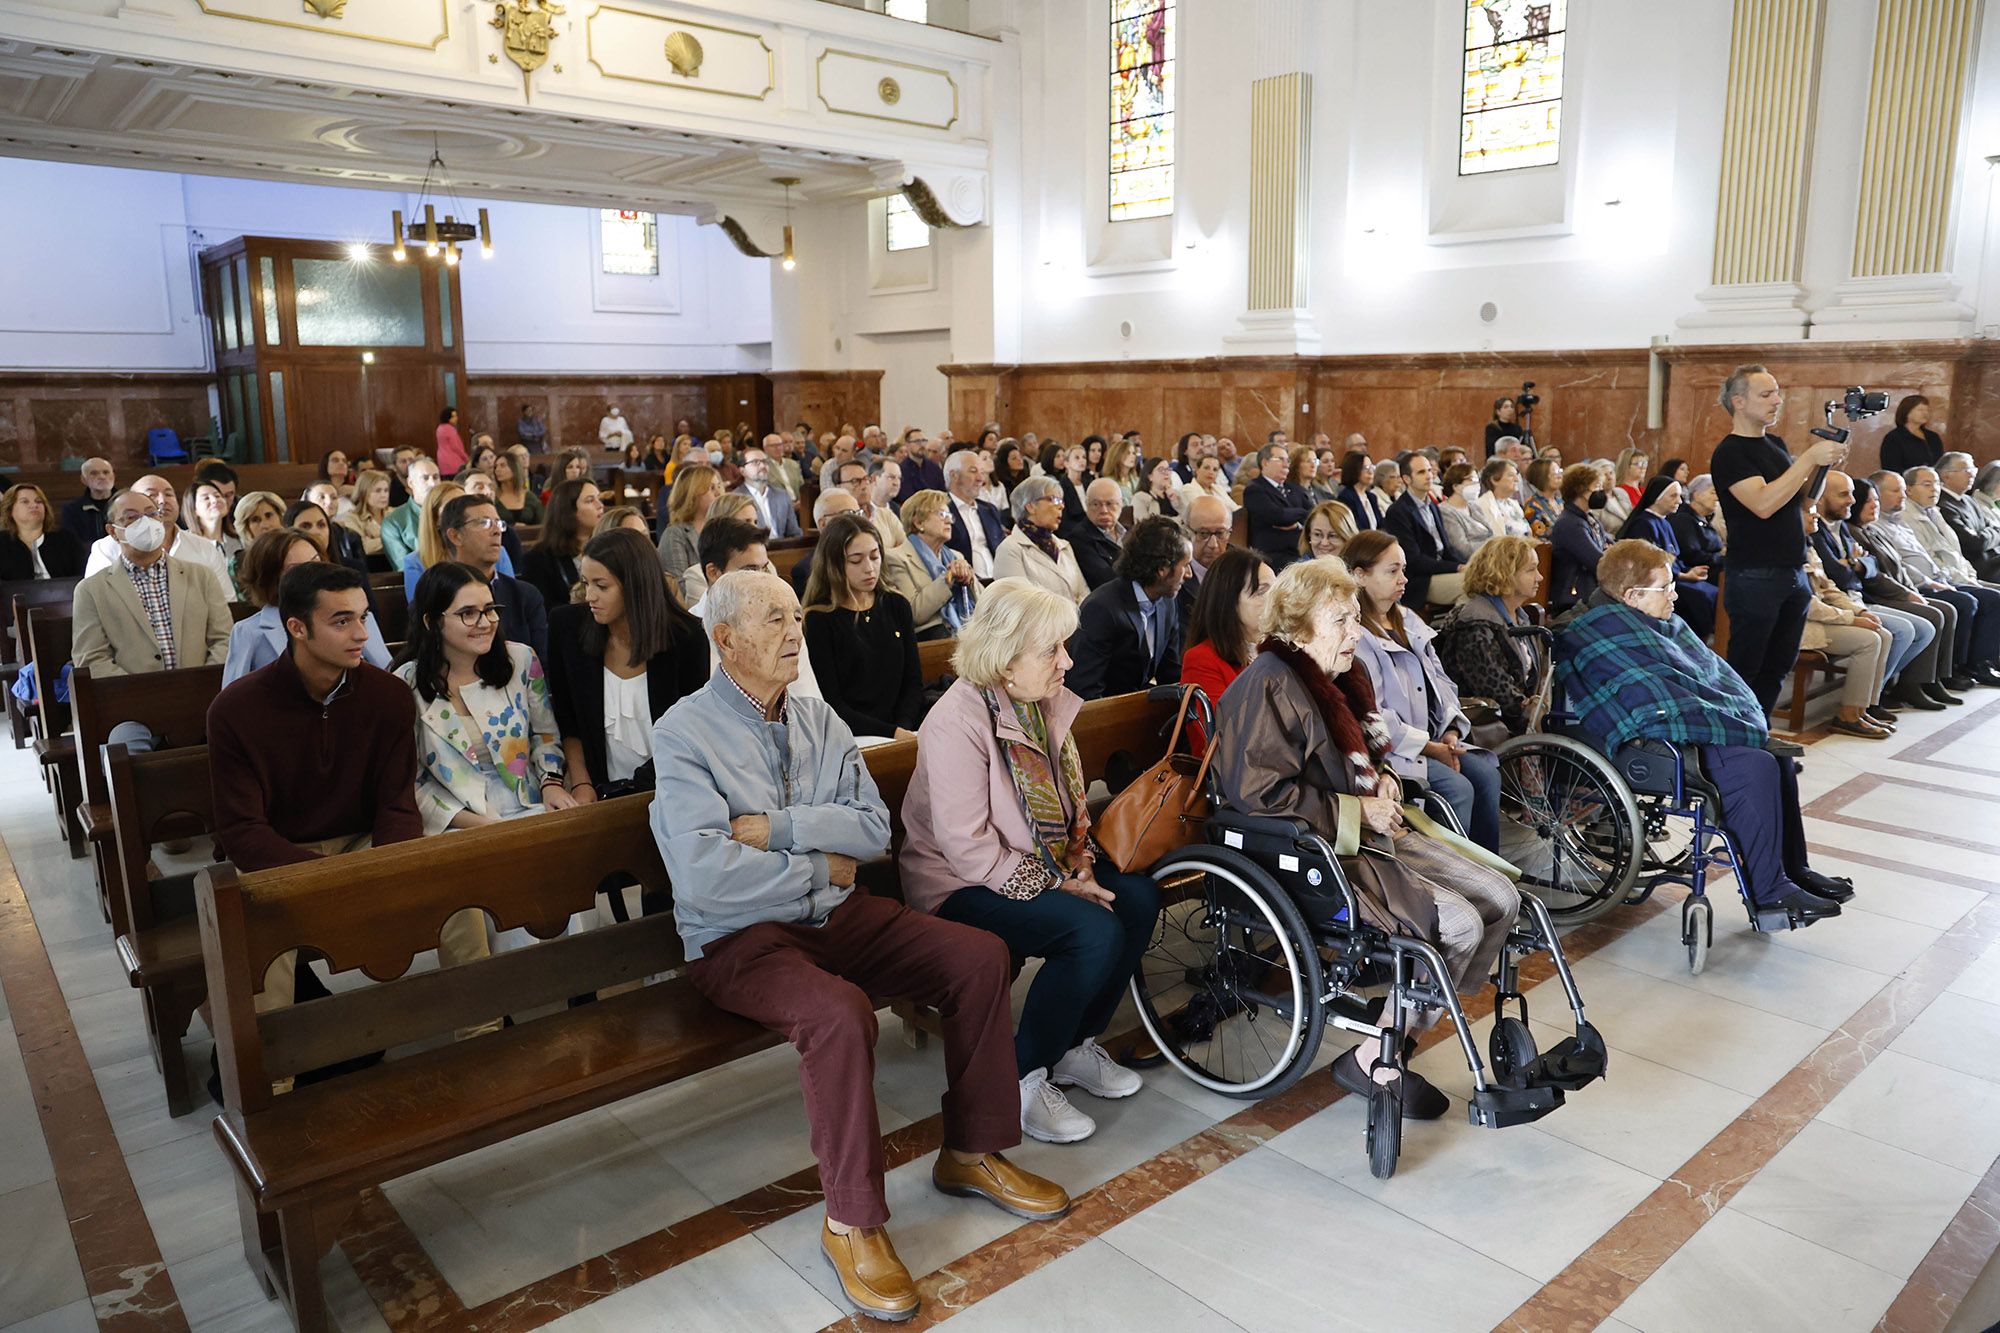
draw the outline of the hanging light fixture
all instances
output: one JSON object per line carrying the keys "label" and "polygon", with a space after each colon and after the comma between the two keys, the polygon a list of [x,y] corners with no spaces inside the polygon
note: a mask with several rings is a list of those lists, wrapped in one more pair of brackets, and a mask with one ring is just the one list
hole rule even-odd
{"label": "hanging light fixture", "polygon": [[797,265],[794,248],[793,231],[791,220],[790,187],[799,184],[799,178],[794,177],[774,178],[774,182],[781,185],[785,192],[785,222],[783,230],[783,248],[781,266],[787,272],[794,271]]}
{"label": "hanging light fixture", "polygon": [[421,189],[418,204],[422,214],[421,222],[414,217],[406,228],[402,210],[392,210],[392,258],[397,262],[406,262],[408,255],[407,244],[422,243],[426,257],[435,258],[442,254],[447,265],[458,265],[461,245],[476,239],[480,242],[482,258],[490,259],[494,254],[488,210],[482,207],[477,210],[477,224],[459,220],[458,214],[447,212],[441,221],[437,216],[438,203],[431,200],[434,182],[439,202],[447,202],[461,213],[468,211],[452,184],[434,137],[434,149]]}

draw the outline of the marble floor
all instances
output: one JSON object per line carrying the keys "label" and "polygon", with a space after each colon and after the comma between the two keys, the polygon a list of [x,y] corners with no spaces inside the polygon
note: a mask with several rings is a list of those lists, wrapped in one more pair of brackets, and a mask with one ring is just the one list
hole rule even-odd
{"label": "marble floor", "polygon": [[[1077,1146],[1024,1145],[1018,1159],[1068,1185],[1079,1205],[1064,1221],[1034,1225],[929,1188],[943,1070],[937,1049],[912,1050],[885,1015],[878,1085],[896,1240],[927,1302],[920,1321],[973,1329],[1354,1329],[1942,1330],[2000,1242],[2000,693],[1980,690],[1965,709],[1913,715],[1887,743],[1815,735],[1801,780],[1817,864],[1861,886],[1844,917],[1792,935],[1754,936],[1725,890],[1708,971],[1689,977],[1670,901],[1618,911],[1570,935],[1579,986],[1612,1051],[1610,1076],[1534,1126],[1477,1132],[1461,1113],[1406,1129],[1401,1169],[1386,1183],[1367,1172],[1362,1110],[1325,1073],[1336,1041],[1294,1090],[1254,1105],[1214,1096],[1163,1068],[1129,1101],[1086,1104],[1100,1132]],[[854,1325],[817,1250],[818,1209],[792,1054],[780,1049],[401,1179],[372,1194],[323,1265],[335,1325],[343,1329],[815,1330]],[[172,1119],[83,861],[69,860],[29,755],[0,752],[0,1022],[0,1331],[288,1327],[243,1261],[232,1180],[202,1112]],[[1417,1065],[1457,1101],[1471,1088],[1456,1045],[1432,1039]],[[1558,992],[1532,994],[1538,1021],[1563,1019]],[[185,1053],[204,1072],[210,1045],[198,1021]]]}

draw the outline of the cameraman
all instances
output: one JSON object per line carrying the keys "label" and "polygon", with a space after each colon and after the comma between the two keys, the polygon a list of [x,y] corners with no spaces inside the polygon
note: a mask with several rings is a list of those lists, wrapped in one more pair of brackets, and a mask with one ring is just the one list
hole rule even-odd
{"label": "cameraman", "polygon": [[1772,429],[1780,419],[1784,399],[1777,381],[1760,363],[1737,366],[1721,387],[1718,404],[1732,416],[1732,432],[1716,445],[1709,468],[1729,530],[1722,598],[1731,623],[1726,658],[1769,713],[1796,659],[1812,595],[1804,573],[1806,539],[1798,499],[1818,470],[1841,462],[1847,446],[1820,439],[1795,459]]}

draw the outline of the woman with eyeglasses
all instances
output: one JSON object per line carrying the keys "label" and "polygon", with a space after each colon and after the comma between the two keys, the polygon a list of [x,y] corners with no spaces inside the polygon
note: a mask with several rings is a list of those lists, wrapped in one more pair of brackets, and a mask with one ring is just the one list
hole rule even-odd
{"label": "woman with eyeglasses", "polygon": [[1312,558],[1341,555],[1348,541],[1357,535],[1359,530],[1352,514],[1342,502],[1330,500],[1319,503],[1310,511],[1299,541],[1300,556]]}
{"label": "woman with eyeglasses", "polygon": [[505,640],[500,633],[500,605],[478,571],[466,564],[445,560],[424,571],[410,607],[409,638],[395,672],[417,695],[420,766],[415,793],[427,833],[478,826],[577,804],[565,785],[565,758],[542,667],[530,646]]}

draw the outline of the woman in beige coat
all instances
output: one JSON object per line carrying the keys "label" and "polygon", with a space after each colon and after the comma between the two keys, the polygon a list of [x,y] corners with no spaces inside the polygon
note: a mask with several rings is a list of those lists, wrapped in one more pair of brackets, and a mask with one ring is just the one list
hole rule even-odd
{"label": "woman in beige coat", "polygon": [[884,548],[883,584],[910,603],[919,641],[955,637],[974,613],[979,585],[969,563],[947,545],[953,526],[948,494],[934,490],[920,490],[901,506],[908,540]]}
{"label": "woman in beige coat", "polygon": [[1060,484],[1050,477],[1035,477],[1016,485],[1010,502],[1016,519],[1016,529],[1002,541],[993,558],[994,580],[1018,576],[1080,604],[1090,591],[1069,543],[1055,535],[1065,509]]}

